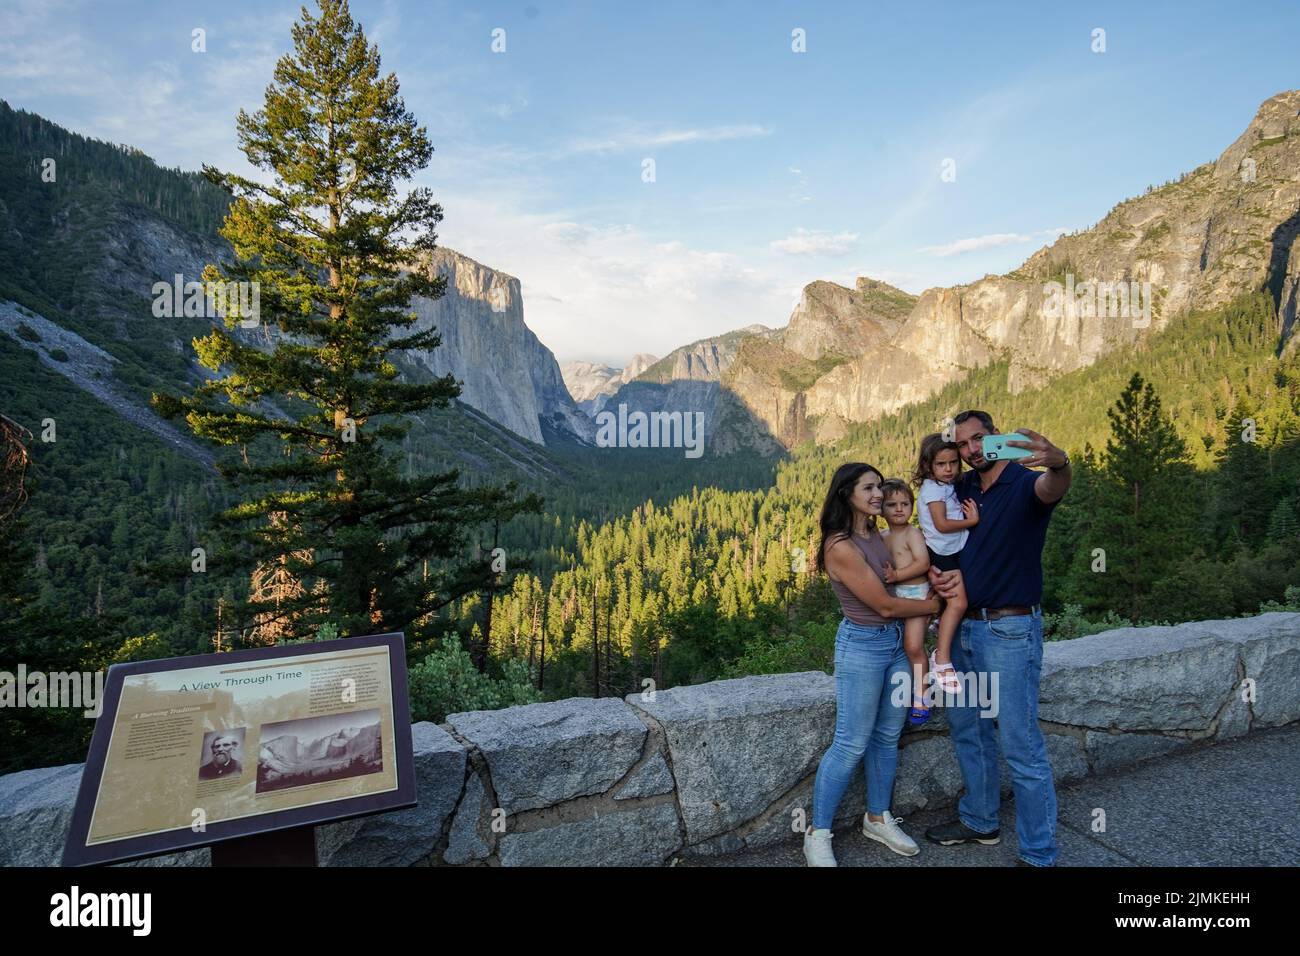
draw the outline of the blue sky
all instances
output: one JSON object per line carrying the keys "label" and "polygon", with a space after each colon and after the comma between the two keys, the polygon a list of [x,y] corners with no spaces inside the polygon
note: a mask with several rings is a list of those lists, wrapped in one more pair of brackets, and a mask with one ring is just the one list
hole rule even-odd
{"label": "blue sky", "polygon": [[[922,3],[466,3],[354,0],[352,10],[399,79],[407,105],[427,128],[436,154],[417,182],[432,186],[445,211],[441,242],[522,279],[526,321],[559,358],[623,363],[633,352],[665,353],[680,344],[749,324],[783,325],[806,282],[871,275],[915,293],[1012,269],[1061,231],[1088,227],[1121,200],[1214,158],[1243,130],[1264,98],[1300,84],[1295,65],[1300,3]],[[299,4],[0,0],[0,97],[84,134],[137,146],[164,164],[196,170],[202,162],[247,171],[234,139],[234,114],[259,107],[276,58],[289,50]],[[191,30],[206,29],[207,52],[191,52]],[[806,53],[791,50],[794,29],[806,31]],[[496,28],[505,30],[505,52],[490,49]],[[1093,52],[1095,28],[1105,29],[1105,52]],[[655,180],[643,182],[644,160],[653,159]],[[941,178],[945,159],[954,160],[955,180]]]}

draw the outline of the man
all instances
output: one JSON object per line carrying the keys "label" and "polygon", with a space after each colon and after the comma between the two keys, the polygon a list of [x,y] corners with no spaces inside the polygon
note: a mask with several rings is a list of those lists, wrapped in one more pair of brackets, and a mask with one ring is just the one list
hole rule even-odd
{"label": "man", "polygon": [[998,675],[997,720],[980,717],[977,700],[948,709],[951,736],[965,785],[956,820],[930,828],[925,835],[931,842],[948,845],[976,842],[989,846],[1000,842],[998,745],[1009,764],[1014,792],[1020,865],[1053,866],[1060,852],[1055,838],[1057,805],[1052,772],[1038,720],[1039,681],[1043,648],[1041,603],[1043,577],[1041,555],[1051,514],[1070,486],[1072,475],[1068,456],[1042,435],[1028,429],[1018,429],[1027,439],[1007,443],[1033,452],[1018,461],[988,461],[982,453],[982,438],[998,433],[990,415],[977,409],[960,413],[954,420],[959,455],[970,468],[956,483],[958,500],[973,499],[980,517],[961,552],[958,571],[929,570],[931,583],[942,597],[955,595],[958,574],[964,582],[969,607],[951,652],[956,671]]}
{"label": "man", "polygon": [[215,779],[238,776],[242,773],[242,765],[235,756],[235,751],[238,746],[238,741],[234,735],[219,735],[212,742],[210,746],[212,757],[211,761],[200,768],[199,776],[203,779]]}

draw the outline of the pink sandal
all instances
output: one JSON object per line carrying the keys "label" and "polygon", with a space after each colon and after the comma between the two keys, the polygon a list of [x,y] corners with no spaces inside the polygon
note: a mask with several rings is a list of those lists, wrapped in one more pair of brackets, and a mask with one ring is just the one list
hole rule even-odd
{"label": "pink sandal", "polygon": [[947,693],[955,693],[960,691],[962,687],[961,680],[951,662],[938,663],[935,659],[935,652],[932,651],[929,660],[931,674],[942,690]]}

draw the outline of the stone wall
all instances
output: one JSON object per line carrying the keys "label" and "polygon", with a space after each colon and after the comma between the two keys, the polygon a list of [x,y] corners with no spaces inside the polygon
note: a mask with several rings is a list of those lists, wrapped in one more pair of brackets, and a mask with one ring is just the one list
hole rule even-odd
{"label": "stone wall", "polygon": [[[794,839],[793,822],[810,811],[813,774],[834,730],[834,678],[819,671],[721,681],[617,699],[574,699],[449,716],[445,724],[418,723],[413,732],[419,807],[318,828],[318,850],[322,865],[661,865],[679,857],[717,854]],[[1058,784],[1158,755],[1300,720],[1300,614],[1275,612],[1247,618],[1115,631],[1045,646],[1040,698],[1040,719]],[[0,776],[0,865],[51,865],[59,862],[82,765],[72,765]],[[897,814],[953,804],[961,784],[941,707],[924,727],[904,731],[892,810]],[[864,813],[861,783],[851,787],[837,818],[838,826]],[[209,851],[201,850],[146,861],[150,865],[206,865]]]}

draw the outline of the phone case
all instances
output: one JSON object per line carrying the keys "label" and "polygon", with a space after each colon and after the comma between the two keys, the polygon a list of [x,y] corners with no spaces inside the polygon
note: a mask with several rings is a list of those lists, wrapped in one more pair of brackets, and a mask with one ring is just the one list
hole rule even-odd
{"label": "phone case", "polygon": [[991,461],[1010,460],[1031,457],[1034,453],[1029,449],[1006,445],[1007,440],[1022,441],[1028,440],[1027,436],[1018,433],[987,435],[982,438],[982,451],[985,459]]}

